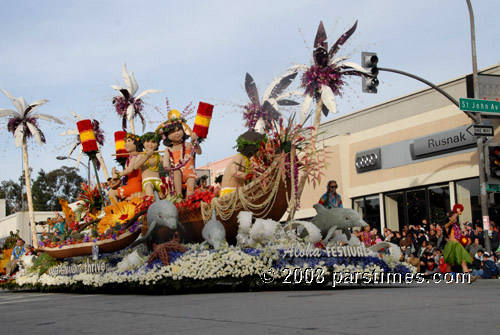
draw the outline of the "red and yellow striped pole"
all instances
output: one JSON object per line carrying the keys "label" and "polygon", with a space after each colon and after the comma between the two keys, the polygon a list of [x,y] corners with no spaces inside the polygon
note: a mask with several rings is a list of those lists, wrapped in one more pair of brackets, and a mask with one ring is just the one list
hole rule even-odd
{"label": "red and yellow striped pole", "polygon": [[198,107],[197,114],[194,124],[193,131],[197,134],[199,138],[203,138],[203,139],[207,137],[212,115],[213,110],[214,106],[208,103],[200,102]]}
{"label": "red and yellow striped pole", "polygon": [[91,120],[88,119],[77,122],[77,127],[79,132],[80,138],[82,144],[83,150],[85,153],[94,151],[98,151],[98,147]]}

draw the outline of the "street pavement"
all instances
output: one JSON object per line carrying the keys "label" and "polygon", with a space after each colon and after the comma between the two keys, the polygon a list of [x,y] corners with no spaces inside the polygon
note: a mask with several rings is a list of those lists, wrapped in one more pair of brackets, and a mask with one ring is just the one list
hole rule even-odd
{"label": "street pavement", "polygon": [[375,286],[355,286],[328,288],[321,290],[281,291],[268,291],[237,293],[211,293],[157,296],[151,295],[110,295],[42,293],[30,291],[20,292],[0,291],[0,334],[212,334],[441,334],[500,334],[500,280],[478,280],[470,285],[464,284],[422,284]]}

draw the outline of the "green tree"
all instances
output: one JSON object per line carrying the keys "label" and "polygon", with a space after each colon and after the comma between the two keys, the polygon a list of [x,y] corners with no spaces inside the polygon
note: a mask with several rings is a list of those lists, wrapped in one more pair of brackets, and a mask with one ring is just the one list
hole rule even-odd
{"label": "green tree", "polygon": [[21,184],[16,182],[12,180],[2,181],[0,184],[0,199],[6,199],[6,215],[10,215],[19,211],[21,211],[22,207],[22,191]]}
{"label": "green tree", "polygon": [[64,166],[60,168],[47,173],[42,169],[40,170],[36,179],[33,184],[33,201],[35,210],[42,211],[57,211],[62,210],[58,198],[62,198],[66,200],[70,203],[76,201],[81,188],[81,183],[85,181],[78,173],[77,168]]}

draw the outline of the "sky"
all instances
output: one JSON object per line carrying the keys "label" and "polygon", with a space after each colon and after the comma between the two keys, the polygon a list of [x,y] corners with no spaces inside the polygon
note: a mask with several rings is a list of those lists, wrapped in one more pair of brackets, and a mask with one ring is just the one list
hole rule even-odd
{"label": "sky", "polygon": [[[44,98],[50,100],[36,112],[57,116],[65,122],[64,126],[42,120],[38,123],[48,142],[41,147],[33,140],[29,141],[29,163],[35,177],[39,170],[51,171],[64,165],[74,166],[75,161],[59,161],[55,157],[67,155],[75,137],[59,136],[64,131],[76,128],[76,123],[70,112],[99,121],[106,137],[102,152],[109,170],[114,166],[114,132],[121,129],[121,120],[113,109],[112,100],[117,93],[110,85],[125,86],[121,73],[124,62],[135,75],[141,91],[147,89],[159,89],[163,92],[145,96],[146,131],[153,131],[167,116],[165,100],[169,99],[171,108],[182,110],[191,103],[196,106],[201,101],[215,105],[208,138],[202,145],[203,154],[197,157],[197,165],[201,166],[233,155],[236,137],[245,131],[241,106],[249,102],[244,86],[244,79],[247,72],[254,78],[261,96],[273,79],[297,64],[311,65],[313,44],[319,22],[323,21],[330,45],[358,20],[357,30],[337,54],[359,64],[362,51],[377,52],[380,66],[411,72],[437,84],[472,72],[471,42],[468,7],[465,0],[424,0],[418,1],[380,0],[339,1],[335,0],[261,0],[245,1],[223,0],[189,1],[152,0],[136,1],[75,0],[14,1],[0,0],[0,87],[17,97],[24,97],[28,103]],[[328,120],[350,113],[426,88],[425,84],[397,74],[380,72],[378,94],[361,93],[361,79],[349,76],[341,96],[337,97],[338,112],[321,120]],[[498,64],[500,60],[500,22],[497,17],[500,10],[500,0],[472,0],[475,18],[478,69]],[[13,136],[7,130],[7,117],[0,120],[0,180],[17,180],[22,172],[22,150],[15,147]],[[10,100],[0,92],[0,108],[15,109]],[[299,109],[288,108],[281,111],[286,118]],[[87,175],[86,167],[80,166],[82,177]],[[299,76],[291,88],[298,88]],[[139,122],[135,120],[136,129],[142,130]]]}

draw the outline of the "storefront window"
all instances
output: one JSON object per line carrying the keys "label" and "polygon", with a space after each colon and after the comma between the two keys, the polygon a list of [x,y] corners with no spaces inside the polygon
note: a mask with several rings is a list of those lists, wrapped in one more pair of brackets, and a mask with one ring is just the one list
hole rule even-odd
{"label": "storefront window", "polygon": [[392,230],[402,231],[405,225],[417,225],[422,224],[422,220],[426,219],[431,223],[442,223],[446,217],[446,213],[450,210],[450,196],[448,183],[440,185],[434,185],[415,189],[403,190],[398,192],[388,193],[384,195],[384,205],[385,211],[386,227]]}
{"label": "storefront window", "polygon": [[462,180],[455,183],[456,195],[457,203],[464,205],[464,210],[459,220],[463,223],[467,221],[469,222],[480,223],[481,213],[480,199],[479,192],[479,178],[474,178],[472,179]]}
{"label": "storefront window", "polygon": [[426,194],[425,189],[415,189],[417,190],[406,191],[407,200],[408,220],[408,225],[414,225],[421,224],[423,219],[427,219],[426,202]]}
{"label": "storefront window", "polygon": [[369,196],[365,197],[365,211],[364,220],[373,228],[377,228],[380,234],[381,230],[380,215],[380,209],[379,196],[377,195],[372,195],[374,196]]}
{"label": "storefront window", "polygon": [[405,206],[403,196],[403,192],[393,192],[385,195],[384,199],[385,207],[385,213],[386,227],[394,231],[400,231],[402,227],[405,223]]}
{"label": "storefront window", "polygon": [[353,209],[358,212],[359,212],[365,222],[369,224],[371,228],[377,228],[380,233],[381,227],[380,212],[379,195],[373,195],[369,196],[353,199]]}
{"label": "storefront window", "polygon": [[451,211],[450,202],[450,193],[448,185],[439,185],[435,186],[428,187],[429,204],[430,210],[430,222],[436,224],[445,224],[447,221],[447,212]]}

